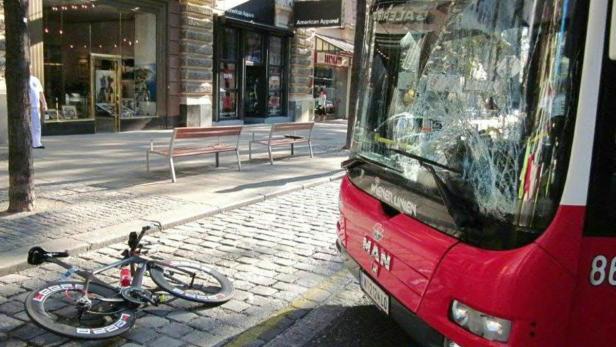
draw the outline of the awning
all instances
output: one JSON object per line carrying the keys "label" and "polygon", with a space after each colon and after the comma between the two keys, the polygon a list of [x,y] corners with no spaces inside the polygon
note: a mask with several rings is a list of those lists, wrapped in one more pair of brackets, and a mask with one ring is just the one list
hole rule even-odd
{"label": "awning", "polygon": [[338,39],[326,36],[319,34],[315,34],[316,37],[340,49],[344,52],[347,53],[352,54],[354,50],[354,45],[351,43]]}

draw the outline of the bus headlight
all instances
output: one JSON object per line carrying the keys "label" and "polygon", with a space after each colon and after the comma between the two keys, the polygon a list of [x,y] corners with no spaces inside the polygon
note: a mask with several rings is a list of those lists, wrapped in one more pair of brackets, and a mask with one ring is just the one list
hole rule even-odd
{"label": "bus headlight", "polygon": [[492,341],[507,342],[508,340],[511,329],[511,321],[504,319],[488,315],[473,309],[468,306],[463,304],[456,300],[454,300],[451,306],[450,315],[453,322],[476,335]]}

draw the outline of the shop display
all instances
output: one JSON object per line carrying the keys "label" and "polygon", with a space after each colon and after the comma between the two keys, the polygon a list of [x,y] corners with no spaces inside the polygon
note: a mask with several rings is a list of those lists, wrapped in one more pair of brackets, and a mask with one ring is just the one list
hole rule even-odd
{"label": "shop display", "polygon": [[64,105],[63,107],[62,105],[62,115],[64,120],[73,120],[78,119],[78,117],[77,110],[75,106]]}

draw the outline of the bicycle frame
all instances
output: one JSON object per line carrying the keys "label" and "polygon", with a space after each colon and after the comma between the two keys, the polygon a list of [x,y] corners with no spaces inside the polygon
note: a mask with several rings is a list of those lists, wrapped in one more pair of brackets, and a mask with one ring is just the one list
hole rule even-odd
{"label": "bicycle frame", "polygon": [[[131,273],[133,277],[130,288],[141,288],[145,274],[153,265],[160,264],[191,276],[194,281],[196,273],[173,265],[147,259],[137,255],[133,255],[124,259],[91,271],[84,270],[55,258],[46,260],[66,269],[67,271],[61,276],[60,280],[65,280],[73,275],[77,275],[86,280],[83,292],[88,293],[89,284],[93,282],[113,290],[119,292],[120,287],[111,285],[99,279],[96,275],[115,268],[120,268],[124,266],[131,266]],[[136,264],[138,269],[134,270]]]}

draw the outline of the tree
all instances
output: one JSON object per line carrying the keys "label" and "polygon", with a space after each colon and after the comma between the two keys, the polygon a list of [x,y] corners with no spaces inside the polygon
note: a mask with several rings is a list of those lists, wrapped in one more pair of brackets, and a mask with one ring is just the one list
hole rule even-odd
{"label": "tree", "polygon": [[363,51],[363,45],[365,25],[367,7],[366,4],[366,0],[356,0],[356,9],[357,15],[354,42],[354,49],[351,82],[349,119],[348,120],[346,144],[344,148],[349,149],[351,146],[353,135],[353,127],[355,123],[357,111],[357,101],[359,88],[361,59]]}
{"label": "tree", "polygon": [[18,212],[31,211],[34,207],[33,162],[32,157],[32,139],[30,130],[31,124],[29,92],[30,44],[27,15],[29,0],[3,0],[5,20],[6,52],[6,73],[8,124],[9,150],[9,212],[13,213]]}

